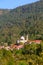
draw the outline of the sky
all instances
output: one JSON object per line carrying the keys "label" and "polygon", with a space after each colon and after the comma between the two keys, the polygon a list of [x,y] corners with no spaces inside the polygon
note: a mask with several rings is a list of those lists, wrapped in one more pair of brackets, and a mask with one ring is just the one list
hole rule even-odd
{"label": "sky", "polygon": [[37,1],[39,0],[0,0],[0,9],[12,9],[23,5],[32,3]]}

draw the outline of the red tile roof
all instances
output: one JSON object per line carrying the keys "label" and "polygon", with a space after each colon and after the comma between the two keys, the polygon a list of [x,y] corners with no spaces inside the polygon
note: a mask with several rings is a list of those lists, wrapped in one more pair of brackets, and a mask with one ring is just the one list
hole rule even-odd
{"label": "red tile roof", "polygon": [[33,43],[31,42],[37,43],[41,43],[41,40],[30,40],[27,42],[31,43],[29,42]]}

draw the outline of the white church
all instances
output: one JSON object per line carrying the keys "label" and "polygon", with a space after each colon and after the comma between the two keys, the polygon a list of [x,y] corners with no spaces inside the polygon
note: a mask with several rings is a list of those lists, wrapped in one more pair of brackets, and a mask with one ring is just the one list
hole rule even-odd
{"label": "white church", "polygon": [[24,35],[23,37],[22,35],[19,40],[17,40],[18,45],[20,43],[21,43],[25,44],[28,40],[28,34],[25,39]]}

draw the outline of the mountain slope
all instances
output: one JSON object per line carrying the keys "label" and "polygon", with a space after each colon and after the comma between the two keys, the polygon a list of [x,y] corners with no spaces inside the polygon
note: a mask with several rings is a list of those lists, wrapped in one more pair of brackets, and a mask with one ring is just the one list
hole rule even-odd
{"label": "mountain slope", "polygon": [[[1,37],[0,42],[9,42],[10,44],[10,42],[14,43],[17,38],[21,35],[24,35],[24,33],[27,34],[28,33],[30,37],[28,38],[37,39],[38,38],[39,39],[43,39],[42,34],[43,36],[43,1],[41,0],[39,1],[37,1],[37,2],[26,5],[18,7],[19,8],[9,10],[8,12],[6,11],[8,13],[2,13],[4,14],[0,15],[0,39]],[[5,12],[5,11],[4,10],[4,12]],[[32,37],[33,37],[34,38],[32,38]]]}

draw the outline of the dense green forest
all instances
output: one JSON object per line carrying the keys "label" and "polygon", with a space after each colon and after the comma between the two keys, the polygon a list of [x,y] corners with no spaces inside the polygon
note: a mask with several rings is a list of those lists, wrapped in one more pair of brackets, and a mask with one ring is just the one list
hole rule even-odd
{"label": "dense green forest", "polygon": [[3,43],[6,42],[11,43],[15,43],[15,42],[21,35],[25,35],[28,34],[29,35],[29,39],[39,39],[43,40],[43,0],[39,0],[41,1],[38,1],[34,3],[29,4],[15,8],[16,9],[0,9],[0,43],[3,42]]}
{"label": "dense green forest", "polygon": [[43,42],[40,43],[42,44],[35,44],[35,43],[24,45],[24,48],[18,50],[14,49],[15,50],[9,50],[1,49],[0,52],[0,65],[43,65]]}

